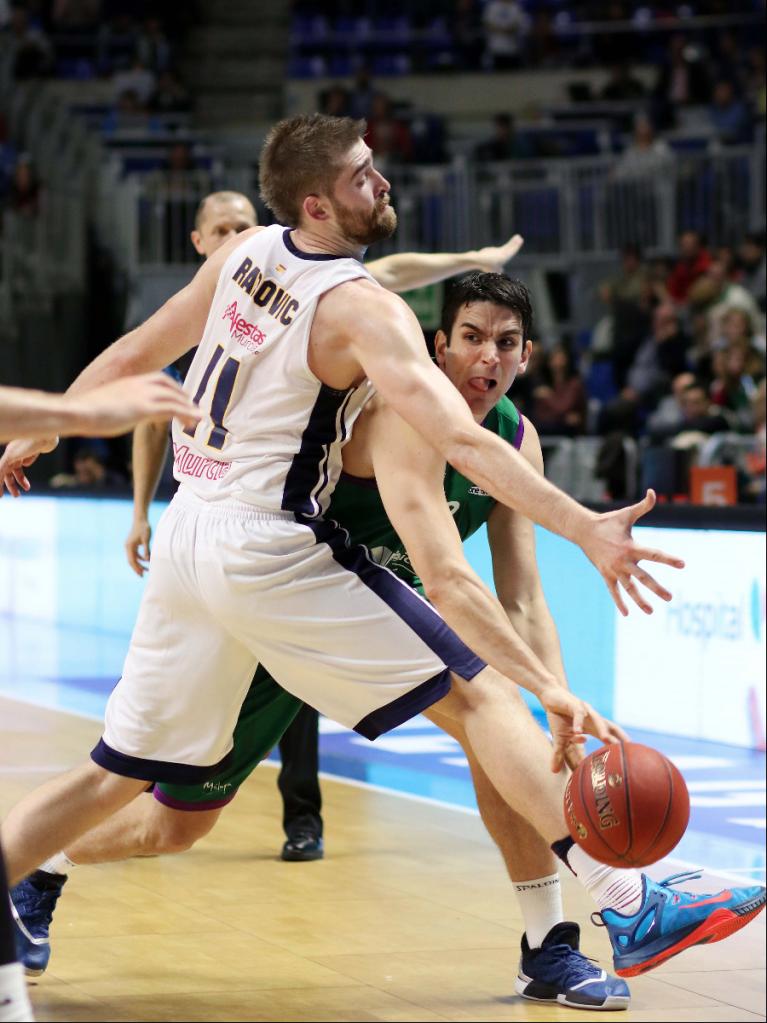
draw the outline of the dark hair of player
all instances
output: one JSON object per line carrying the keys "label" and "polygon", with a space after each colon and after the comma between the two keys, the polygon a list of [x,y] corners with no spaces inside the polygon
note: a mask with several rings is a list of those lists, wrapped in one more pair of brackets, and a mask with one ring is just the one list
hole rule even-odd
{"label": "dark hair of player", "polygon": [[440,326],[446,335],[449,343],[451,331],[460,308],[464,305],[477,302],[487,302],[506,307],[517,314],[520,320],[523,332],[523,339],[529,339],[532,325],[532,306],[528,289],[520,280],[511,278],[503,273],[472,271],[455,281],[448,289],[443,303]]}
{"label": "dark hair of player", "polygon": [[280,121],[269,132],[261,152],[259,171],[261,197],[280,223],[292,227],[298,226],[304,199],[312,193],[330,193],[340,170],[343,157],[367,130],[366,121],[316,114],[302,115]]}

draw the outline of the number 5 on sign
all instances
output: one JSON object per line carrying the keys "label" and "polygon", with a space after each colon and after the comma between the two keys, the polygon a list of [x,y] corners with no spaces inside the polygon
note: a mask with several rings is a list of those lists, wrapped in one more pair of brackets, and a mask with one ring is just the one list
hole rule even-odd
{"label": "number 5 on sign", "polygon": [[[240,366],[240,361],[232,357],[228,357],[219,372],[211,400],[209,414],[213,424],[206,445],[221,451],[225,442],[228,431],[224,425],[223,420],[229,405]],[[205,369],[193,400],[198,406],[207,389],[210,379],[223,354],[223,347],[218,345]],[[183,432],[194,437],[198,424],[193,427],[186,427]]]}

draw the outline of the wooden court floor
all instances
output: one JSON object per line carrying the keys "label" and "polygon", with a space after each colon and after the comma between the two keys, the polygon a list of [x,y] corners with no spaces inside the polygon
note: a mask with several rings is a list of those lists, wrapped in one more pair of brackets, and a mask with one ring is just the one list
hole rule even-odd
{"label": "wooden court floor", "polygon": [[[31,989],[38,1021],[399,1021],[604,1020],[606,1015],[532,1004],[515,996],[513,986],[522,923],[497,853],[476,817],[332,781],[324,782],[327,854],[323,862],[287,865],[276,858],[282,839],[274,769],[262,768],[223,815],[217,829],[190,853],[81,869],[73,873],[55,918],[53,954],[49,970]],[[626,1021],[740,1021],[765,1019],[765,937],[763,917],[728,941],[692,950],[644,978],[632,981],[632,1009],[616,1017]],[[97,723],[0,699],[0,813],[43,779],[82,760],[101,731]],[[563,878],[567,914],[582,923],[584,950],[609,969],[609,945],[603,932],[587,922],[592,907],[573,879]]]}

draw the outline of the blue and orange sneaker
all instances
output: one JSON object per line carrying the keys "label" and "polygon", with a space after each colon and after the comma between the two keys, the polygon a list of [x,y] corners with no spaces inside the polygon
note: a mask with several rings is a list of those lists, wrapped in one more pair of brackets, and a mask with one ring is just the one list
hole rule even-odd
{"label": "blue and orange sneaker", "polygon": [[526,935],[522,939],[522,952],[515,988],[517,993],[528,999],[582,1009],[605,1011],[626,1010],[630,1002],[630,993],[625,981],[612,977],[579,951],[580,930],[577,924],[565,921],[554,926],[545,937],[540,948],[530,949]]}
{"label": "blue and orange sneaker", "polygon": [[40,976],[47,967],[51,953],[49,935],[53,912],[68,876],[37,870],[11,889],[11,907],[16,929],[16,949],[18,958],[28,976]]}
{"label": "blue and orange sneaker", "polygon": [[634,915],[624,915],[610,908],[594,914],[607,929],[613,947],[615,972],[622,977],[637,976],[655,968],[674,956],[695,945],[715,942],[724,939],[746,925],[764,908],[767,897],[767,889],[761,886],[727,889],[715,894],[696,894],[672,891],[671,886],[701,877],[701,873],[679,873],[657,883],[643,874],[643,902]]}

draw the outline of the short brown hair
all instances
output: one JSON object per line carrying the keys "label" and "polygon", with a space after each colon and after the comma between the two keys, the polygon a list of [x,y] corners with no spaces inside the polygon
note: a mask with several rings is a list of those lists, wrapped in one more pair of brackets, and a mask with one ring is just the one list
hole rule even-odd
{"label": "short brown hair", "polygon": [[302,115],[280,121],[270,131],[265,141],[260,158],[260,187],[261,197],[280,223],[293,227],[298,225],[305,196],[313,193],[329,191],[337,177],[343,157],[366,131],[366,122],[345,117],[340,118],[316,113],[311,115]]}

